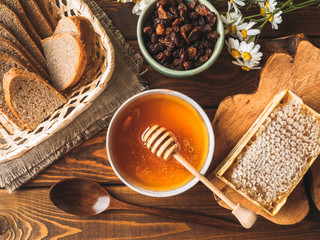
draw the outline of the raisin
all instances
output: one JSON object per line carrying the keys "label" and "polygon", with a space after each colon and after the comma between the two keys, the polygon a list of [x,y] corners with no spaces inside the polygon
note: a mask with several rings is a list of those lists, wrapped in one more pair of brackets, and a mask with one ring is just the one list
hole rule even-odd
{"label": "raisin", "polygon": [[169,27],[165,29],[165,33],[166,35],[170,35],[173,31],[174,30],[170,27]]}
{"label": "raisin", "polygon": [[204,55],[200,57],[199,60],[200,62],[204,63],[208,61],[209,57],[208,55]]}
{"label": "raisin", "polygon": [[188,37],[188,42],[190,42],[190,43],[195,41],[199,39],[200,39],[201,35],[201,28],[199,27],[195,27],[191,32]]}
{"label": "raisin", "polygon": [[156,33],[152,33],[151,38],[151,43],[155,44],[158,40],[158,37]]}
{"label": "raisin", "polygon": [[170,36],[167,35],[164,40],[164,44],[168,47],[170,48],[174,48],[175,44],[174,43],[170,37]]}
{"label": "raisin", "polygon": [[172,24],[172,26],[179,26],[181,24],[182,20],[181,18],[177,18]]}
{"label": "raisin", "polygon": [[159,18],[164,19],[168,19],[168,17],[166,11],[163,9],[162,5],[158,8],[158,12]]}
{"label": "raisin", "polygon": [[209,31],[206,35],[206,38],[211,41],[215,41],[219,36],[218,32],[214,31],[210,32]]}
{"label": "raisin", "polygon": [[175,70],[183,71],[184,70],[184,66],[183,68],[182,64],[180,64],[174,67]]}
{"label": "raisin", "polygon": [[161,7],[167,5],[168,1],[167,3],[167,0],[161,0],[156,3],[156,7],[159,8],[161,5]]}
{"label": "raisin", "polygon": [[188,59],[191,60],[195,58],[197,51],[197,49],[196,48],[191,46],[192,47],[190,47],[187,49]]}
{"label": "raisin", "polygon": [[169,10],[170,14],[171,12],[174,18],[178,18],[178,13],[176,7],[170,7]]}
{"label": "raisin", "polygon": [[165,61],[165,54],[162,52],[161,52],[157,54],[155,58],[155,60],[161,64],[163,64]]}
{"label": "raisin", "polygon": [[179,52],[179,56],[182,61],[186,61],[187,59],[187,53],[186,52],[182,47]]}
{"label": "raisin", "polygon": [[197,4],[198,2],[198,0],[194,0],[190,2],[187,4],[187,5],[190,10],[193,10]]}
{"label": "raisin", "polygon": [[174,69],[174,67],[171,63],[165,62],[163,65],[167,68]]}
{"label": "raisin", "polygon": [[190,24],[187,24],[183,25],[180,29],[180,30],[185,32],[186,33],[190,32],[193,28],[194,27]]}
{"label": "raisin", "polygon": [[165,33],[164,32],[165,30],[163,25],[161,24],[157,24],[156,29],[156,31],[157,35],[161,35]]}
{"label": "raisin", "polygon": [[204,24],[206,24],[204,19],[201,15],[199,18],[198,16],[198,25],[202,27],[206,25]]}
{"label": "raisin", "polygon": [[198,4],[195,8],[195,10],[199,15],[206,16],[209,11],[209,9],[205,6],[201,4],[199,6]]}
{"label": "raisin", "polygon": [[189,70],[193,68],[193,63],[190,61],[185,61],[184,63],[183,61],[183,66],[185,70]]}
{"label": "raisin", "polygon": [[199,21],[193,20],[189,22],[191,23],[193,27],[197,27],[199,25],[198,22]]}
{"label": "raisin", "polygon": [[216,22],[217,18],[216,14],[212,12],[208,12],[206,16],[205,17],[206,22],[209,24],[210,24],[210,26],[214,27]]}
{"label": "raisin", "polygon": [[172,56],[175,58],[178,58],[179,56],[179,49],[177,49],[172,52]]}
{"label": "raisin", "polygon": [[171,59],[171,52],[166,50],[163,52],[165,56],[165,60],[168,61],[172,60]]}
{"label": "raisin", "polygon": [[179,39],[177,33],[173,32],[170,34],[171,41],[175,44],[173,45],[178,46],[179,44]]}
{"label": "raisin", "polygon": [[179,10],[183,10],[187,12],[187,10],[188,12],[187,7],[184,3],[180,3],[178,6],[178,10],[181,11]]}
{"label": "raisin", "polygon": [[196,20],[198,18],[199,14],[195,12],[190,12],[189,14],[189,18],[192,20]]}
{"label": "raisin", "polygon": [[188,14],[186,10],[179,10],[179,14],[182,19],[185,23],[189,22],[188,18]]}
{"label": "raisin", "polygon": [[161,45],[161,43],[157,43],[155,44],[151,44],[149,48],[149,51],[153,54],[157,54],[155,53],[159,52]]}
{"label": "raisin", "polygon": [[172,28],[173,32],[177,32],[176,33],[180,31],[178,30],[180,30],[178,26],[173,26]]}
{"label": "raisin", "polygon": [[147,28],[146,26],[143,30],[144,35],[150,37],[151,36],[153,32],[151,27],[149,25]]}
{"label": "raisin", "polygon": [[183,61],[181,59],[175,58],[172,62],[173,66],[176,66],[182,64]]}
{"label": "raisin", "polygon": [[212,32],[212,29],[211,25],[207,24],[203,27],[202,31],[203,29],[203,32]]}
{"label": "raisin", "polygon": [[213,51],[212,49],[208,48],[205,50],[205,55],[208,55],[210,57],[212,55]]}

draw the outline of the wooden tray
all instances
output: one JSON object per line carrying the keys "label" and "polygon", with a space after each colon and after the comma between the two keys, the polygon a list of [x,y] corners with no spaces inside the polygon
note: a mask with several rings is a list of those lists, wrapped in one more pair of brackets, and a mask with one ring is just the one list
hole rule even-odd
{"label": "wooden tray", "polygon": [[[299,96],[305,103],[316,111],[320,113],[320,49],[315,47],[302,35],[298,35],[274,40],[265,48],[278,51],[270,57],[262,70],[258,90],[252,94],[242,94],[226,98],[220,105],[213,121],[213,125],[216,141],[216,146],[213,161],[214,169],[223,160],[259,116],[267,105],[276,94],[286,89],[289,89]],[[251,209],[260,215],[275,223],[287,225],[296,223],[300,221],[306,216],[309,211],[309,204],[302,181],[291,194],[286,203],[276,216],[272,216],[260,209],[224,183],[211,173],[211,181],[223,192],[234,201],[238,202]],[[320,204],[320,174],[315,175],[315,169],[319,169],[320,165],[317,159],[311,168],[313,183],[313,195],[316,203],[319,209]],[[223,202],[217,199],[218,203],[222,206],[227,208]]]}

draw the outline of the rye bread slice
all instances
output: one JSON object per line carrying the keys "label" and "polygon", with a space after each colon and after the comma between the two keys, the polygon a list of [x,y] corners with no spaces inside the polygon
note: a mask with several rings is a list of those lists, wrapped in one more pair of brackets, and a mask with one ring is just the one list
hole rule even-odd
{"label": "rye bread slice", "polygon": [[[22,130],[24,127],[22,123],[15,117],[8,106],[6,102],[5,97],[3,86],[3,81],[2,81],[5,74],[12,68],[27,69],[27,66],[20,60],[16,58],[5,53],[0,52],[0,112],[5,115],[11,121]],[[5,126],[4,122],[2,124]]]}
{"label": "rye bread slice", "polygon": [[15,13],[18,16],[25,27],[30,36],[35,42],[40,49],[41,47],[41,41],[40,37],[37,33],[35,29],[26,15],[19,1],[20,0],[0,0],[0,2],[1,2],[9,6]]}
{"label": "rye bread slice", "polygon": [[78,36],[84,44],[87,56],[87,61],[88,65],[91,63],[95,55],[93,46],[94,42],[94,31],[90,22],[88,19],[82,16],[73,16],[69,17],[65,17],[61,19],[60,20],[55,30],[54,35],[60,34],[63,33],[69,33]]}
{"label": "rye bread slice", "polygon": [[46,66],[45,67],[45,68],[29,53],[19,41],[6,26],[0,23],[0,37],[2,37],[6,39],[16,46],[27,58],[32,65],[37,68],[37,69],[45,79],[49,79],[49,75]]}
{"label": "rye bread slice", "polygon": [[48,117],[58,108],[67,101],[64,97],[49,84],[40,76],[34,73],[19,69],[12,69],[6,73],[3,79],[3,83],[5,95],[5,98],[9,107],[16,117],[25,125],[27,129],[32,130],[36,128],[44,119]]}
{"label": "rye bread slice", "polygon": [[24,54],[12,43],[8,40],[0,36],[0,52],[3,52],[8,54],[14,57],[19,59],[30,69],[34,72],[40,74],[38,70],[32,65]]}
{"label": "rye bread slice", "polygon": [[53,29],[48,22],[46,18],[45,18],[35,0],[19,0],[27,16],[30,20],[37,32],[39,36],[43,39],[52,36],[53,32]]}
{"label": "rye bread slice", "polygon": [[46,63],[44,56],[43,56],[41,51],[36,44],[32,39],[24,27],[19,18],[12,10],[11,8],[1,2],[0,3],[0,23],[1,23],[7,27],[13,34],[37,60],[45,67]]}
{"label": "rye bread slice", "polygon": [[36,1],[44,16],[47,20],[52,28],[53,29],[55,29],[57,25],[57,22],[54,18],[50,11],[49,2],[48,0],[34,0]]}
{"label": "rye bread slice", "polygon": [[72,86],[77,83],[80,79],[83,73],[86,66],[87,60],[85,49],[83,44],[79,37],[66,33],[62,33],[64,34],[55,35],[46,39],[42,40],[42,44],[47,62],[52,85],[59,91],[61,91]]}

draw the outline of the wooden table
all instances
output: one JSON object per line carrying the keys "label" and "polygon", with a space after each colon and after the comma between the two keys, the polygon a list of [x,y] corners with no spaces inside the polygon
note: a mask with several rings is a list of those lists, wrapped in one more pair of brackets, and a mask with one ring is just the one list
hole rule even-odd
{"label": "wooden table", "polygon": [[[85,177],[96,181],[106,186],[109,192],[115,197],[126,202],[139,205],[179,210],[210,215],[234,220],[233,215],[227,210],[219,206],[214,199],[211,192],[200,183],[188,191],[175,197],[163,198],[152,198],[141,195],[133,191],[121,183],[112,170],[106,156],[105,138],[107,127],[99,133],[79,146],[57,161],[35,179],[10,195],[4,190],[0,189],[0,239],[127,239],[250,239],[320,239],[320,213],[310,200],[310,213],[302,222],[291,226],[282,226],[274,224],[260,217],[252,229],[235,231],[187,223],[149,215],[120,210],[116,210],[94,217],[77,217],[64,213],[52,205],[48,197],[49,187],[61,179],[73,177]],[[200,75],[187,79],[174,79],[168,78],[158,73],[145,63],[143,67],[149,70],[143,77],[147,82],[150,88],[167,88],[179,91],[189,96],[195,100],[205,109],[212,121],[217,108],[221,100],[230,95],[253,92],[257,88],[259,71],[245,72],[231,63],[231,58],[225,48],[217,62],[211,68]],[[262,45],[272,38],[304,32],[313,44],[320,48],[320,9],[315,7],[309,7],[302,10],[285,15],[278,31],[274,31],[268,26],[264,29],[260,41]],[[136,25],[138,17],[130,13],[133,4],[121,4],[113,0],[97,0],[98,4],[108,15],[134,49],[139,52],[136,39]],[[218,6],[218,10],[225,10],[226,6]],[[305,177],[305,185],[308,186],[308,181]],[[311,199],[309,191],[307,196]]]}

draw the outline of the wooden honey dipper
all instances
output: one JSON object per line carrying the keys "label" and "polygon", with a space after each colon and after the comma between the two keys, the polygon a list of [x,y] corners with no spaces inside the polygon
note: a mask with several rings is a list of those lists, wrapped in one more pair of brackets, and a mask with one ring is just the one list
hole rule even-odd
{"label": "wooden honey dipper", "polygon": [[240,203],[236,204],[225,195],[206,178],[201,174],[190,164],[185,160],[183,156],[178,153],[177,150],[179,146],[174,134],[169,131],[165,128],[158,125],[154,125],[151,127],[146,129],[142,137],[142,141],[149,150],[158,157],[167,160],[171,157],[175,158],[182,165],[196,177],[232,209],[232,213],[239,221],[243,227],[248,229],[252,227],[257,219],[257,215],[252,211],[239,204]]}

